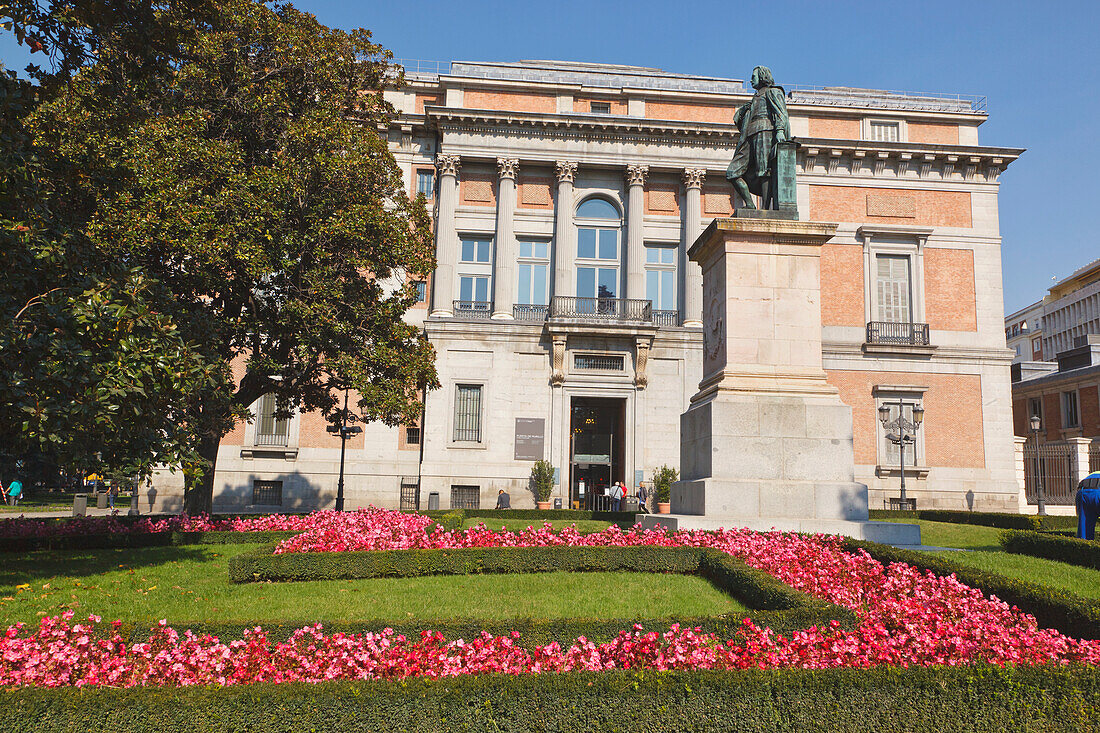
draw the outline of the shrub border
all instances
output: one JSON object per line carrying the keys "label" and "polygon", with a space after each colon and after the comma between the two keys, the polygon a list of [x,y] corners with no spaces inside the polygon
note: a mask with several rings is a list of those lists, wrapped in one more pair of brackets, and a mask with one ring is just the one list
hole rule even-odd
{"label": "shrub border", "polygon": [[1005,513],[940,510],[890,510],[870,509],[869,514],[871,520],[908,519],[988,526],[1003,529],[1013,529],[1037,531],[1075,529],[1077,525],[1076,517],[1048,515],[1042,516]]}
{"label": "shrub border", "polygon": [[975,666],[965,667],[811,670],[661,671],[639,670],[558,674],[461,676],[451,678],[241,685],[228,687],[144,688],[26,688],[0,691],[5,723],[9,730],[169,733],[198,730],[243,730],[271,732],[336,729],[353,733],[378,730],[437,731],[494,730],[498,731],[627,730],[643,733],[670,730],[717,731],[736,730],[803,731],[905,730],[917,733],[941,733],[945,728],[960,731],[1016,730],[1079,731],[1095,728],[1095,702],[1100,696],[1100,671],[1081,667],[1006,668]]}
{"label": "shrub border", "polygon": [[1062,562],[1093,569],[1100,570],[1100,542],[1092,541],[1055,534],[1025,531],[1006,530],[1000,534],[1000,543],[1006,552],[1025,555]]}
{"label": "shrub border", "polygon": [[1100,639],[1100,602],[1036,584],[981,570],[955,562],[941,555],[900,549],[888,545],[846,538],[843,545],[849,551],[864,550],[875,559],[885,564],[900,562],[943,576],[954,575],[961,582],[998,598],[1034,616],[1041,627],[1053,628],[1069,636],[1085,639]]}
{"label": "shrub border", "polygon": [[297,535],[300,531],[208,531],[186,532],[172,531],[168,532],[125,534],[114,533],[39,537],[0,538],[0,552],[24,552],[45,550],[58,551],[74,551],[90,549],[130,549],[184,545],[261,544],[276,543]]}

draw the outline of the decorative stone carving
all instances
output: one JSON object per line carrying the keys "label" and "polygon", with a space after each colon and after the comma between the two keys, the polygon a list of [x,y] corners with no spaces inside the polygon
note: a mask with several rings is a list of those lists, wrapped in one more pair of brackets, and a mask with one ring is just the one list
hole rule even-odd
{"label": "decorative stone carving", "polygon": [[497,158],[497,164],[498,174],[501,179],[508,179],[515,180],[517,176],[519,168],[519,160],[514,158],[502,158]]}
{"label": "decorative stone carving", "polygon": [[706,170],[702,169],[695,169],[689,168],[682,171],[682,180],[686,189],[701,189],[705,182],[706,176]]}
{"label": "decorative stone carving", "polygon": [[551,360],[552,358],[552,364],[551,385],[560,386],[565,380],[564,366],[565,362],[566,342],[566,335],[553,336]]}
{"label": "decorative stone carving", "polygon": [[639,165],[633,164],[626,167],[626,181],[629,186],[644,186],[648,175],[649,169],[649,165]]}
{"label": "decorative stone carving", "polygon": [[445,155],[439,154],[436,159],[436,166],[440,176],[449,175],[457,177],[461,164],[460,156],[454,155]]}
{"label": "decorative stone carving", "polygon": [[558,183],[564,182],[573,183],[578,166],[578,163],[566,161],[557,161],[555,167]]}
{"label": "decorative stone carving", "polygon": [[651,339],[645,338],[637,338],[636,343],[635,373],[634,384],[639,389],[645,389],[648,383],[648,378],[646,370],[651,343]]}

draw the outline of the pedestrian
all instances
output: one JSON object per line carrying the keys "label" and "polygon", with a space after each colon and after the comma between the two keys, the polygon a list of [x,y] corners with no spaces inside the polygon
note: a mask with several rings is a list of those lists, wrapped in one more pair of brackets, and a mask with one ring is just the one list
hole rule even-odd
{"label": "pedestrian", "polygon": [[510,509],[510,495],[503,489],[499,490],[495,509]]}
{"label": "pedestrian", "polygon": [[611,492],[611,510],[618,513],[621,509],[621,503],[622,499],[625,495],[625,488],[621,482],[617,481],[613,486]]}
{"label": "pedestrian", "polygon": [[648,491],[643,481],[638,484],[637,495],[639,503],[639,510],[643,513],[649,513],[648,504]]}
{"label": "pedestrian", "polygon": [[8,503],[14,506],[18,504],[23,492],[23,486],[20,480],[17,478],[11,481],[5,493],[5,496]]}
{"label": "pedestrian", "polygon": [[108,506],[112,511],[115,506],[115,501],[119,493],[119,489],[116,482],[112,481],[108,490],[107,496]]}

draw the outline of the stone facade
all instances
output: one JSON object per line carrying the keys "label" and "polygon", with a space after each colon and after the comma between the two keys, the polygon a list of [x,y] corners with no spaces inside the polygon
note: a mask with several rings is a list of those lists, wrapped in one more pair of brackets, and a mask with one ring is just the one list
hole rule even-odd
{"label": "stone facade", "polygon": [[[462,501],[491,507],[499,488],[509,489],[514,507],[531,506],[529,426],[542,423],[541,453],[559,470],[554,496],[568,506],[605,456],[610,474],[630,486],[680,457],[679,422],[704,373],[702,273],[685,252],[712,219],[732,214],[734,201],[723,175],[738,138],[731,113],[752,94],[740,80],[683,76],[645,68],[563,63],[455,64],[444,74],[407,73],[407,88],[386,93],[400,113],[387,135],[410,192],[429,182],[439,263],[423,304],[406,317],[424,328],[437,351],[441,388],[427,394],[422,425],[395,427],[370,425],[347,445],[346,505],[412,506],[427,507],[434,492],[442,509]],[[922,400],[927,409],[917,467],[907,468],[907,490],[920,507],[965,508],[967,491],[977,496],[974,509],[1016,509],[1018,497],[1002,301],[997,196],[999,175],[1021,150],[978,146],[977,130],[986,115],[978,103],[860,90],[792,91],[788,100],[792,133],[798,140],[798,203],[802,218],[838,225],[821,250],[821,363],[829,383],[852,412],[856,482],[865,484],[872,508],[897,493],[898,470],[888,462],[874,409],[884,399]],[[215,496],[216,510],[264,509],[276,497],[285,510],[333,505],[340,446],[315,416],[297,415],[282,428],[248,423],[228,435],[220,449]],[[611,420],[606,455],[578,452],[585,420]],[[594,198],[605,203],[611,219],[587,219],[579,208]],[[879,273],[885,262],[892,267],[888,284]],[[478,255],[476,241],[487,242],[488,255]]]}

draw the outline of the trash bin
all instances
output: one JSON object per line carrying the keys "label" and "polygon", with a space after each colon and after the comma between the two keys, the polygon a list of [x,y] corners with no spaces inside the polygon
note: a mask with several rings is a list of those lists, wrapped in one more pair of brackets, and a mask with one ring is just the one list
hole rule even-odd
{"label": "trash bin", "polygon": [[72,511],[73,516],[86,516],[88,496],[87,494],[75,494],[74,496],[73,513]]}
{"label": "trash bin", "polygon": [[439,492],[430,492],[428,499],[428,511],[434,511],[439,509]]}
{"label": "trash bin", "polygon": [[97,492],[96,497],[96,508],[103,509],[108,507],[108,492]]}
{"label": "trash bin", "polygon": [[561,510],[562,508],[562,499],[559,497],[554,499],[554,504],[553,508],[556,510]]}
{"label": "trash bin", "polygon": [[622,507],[621,511],[628,513],[635,513],[639,511],[639,503],[637,497],[625,497],[622,501]]}

